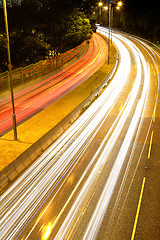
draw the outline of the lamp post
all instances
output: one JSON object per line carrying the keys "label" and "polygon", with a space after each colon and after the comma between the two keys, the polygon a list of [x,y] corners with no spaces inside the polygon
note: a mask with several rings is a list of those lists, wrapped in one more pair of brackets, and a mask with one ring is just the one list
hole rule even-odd
{"label": "lamp post", "polygon": [[121,7],[122,6],[122,2],[120,2],[122,1],[118,2],[118,6]]}
{"label": "lamp post", "polygon": [[[109,57],[110,49],[110,43],[112,43],[112,32],[113,16],[113,8],[112,4],[116,3],[114,0],[108,0],[108,11],[109,17],[108,15],[109,21],[109,27],[108,42],[108,49],[109,47],[108,52],[108,66],[109,64],[109,63],[110,58],[109,60],[110,55]],[[122,6],[122,2],[121,1],[117,3],[117,5],[118,9]]]}
{"label": "lamp post", "polygon": [[110,45],[111,31],[111,8],[112,6],[110,1],[108,9],[109,11],[109,31],[108,44],[108,64],[109,66],[109,61],[110,59],[109,60],[110,56],[109,53],[110,55]]}
{"label": "lamp post", "polygon": [[102,22],[102,9],[103,3],[101,2],[98,3],[99,9],[99,16],[100,18],[99,19],[101,25]]}
{"label": "lamp post", "polygon": [[5,25],[6,34],[7,42],[7,49],[8,61],[9,77],[9,81],[11,94],[12,110],[12,114],[13,126],[14,136],[14,140],[18,141],[17,140],[17,128],[16,123],[15,106],[14,102],[13,85],[12,77],[11,64],[10,48],[9,39],[8,22],[7,16],[6,1],[7,0],[3,0],[4,17]]}

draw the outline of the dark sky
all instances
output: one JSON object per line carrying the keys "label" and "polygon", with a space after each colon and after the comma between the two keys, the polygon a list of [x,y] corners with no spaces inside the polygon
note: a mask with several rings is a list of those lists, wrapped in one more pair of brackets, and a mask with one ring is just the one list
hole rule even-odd
{"label": "dark sky", "polygon": [[141,14],[145,13],[154,12],[157,14],[158,13],[160,14],[159,8],[160,4],[159,6],[159,1],[157,0],[152,1],[140,0],[123,0],[123,1],[127,8],[135,13],[140,13],[138,14],[143,13]]}

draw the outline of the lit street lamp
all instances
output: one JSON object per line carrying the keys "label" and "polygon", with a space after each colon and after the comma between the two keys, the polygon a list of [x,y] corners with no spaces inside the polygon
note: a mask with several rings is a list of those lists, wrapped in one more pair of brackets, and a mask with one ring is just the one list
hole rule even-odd
{"label": "lit street lamp", "polygon": [[118,6],[121,7],[122,6],[122,2],[120,2],[122,1],[118,2]]}
{"label": "lit street lamp", "polygon": [[7,48],[8,60],[9,76],[9,81],[11,94],[12,110],[12,114],[13,126],[14,136],[14,140],[17,140],[17,131],[16,122],[15,107],[14,102],[13,85],[12,77],[11,64],[10,48],[9,39],[8,22],[7,17],[6,0],[3,0],[4,17],[5,25],[6,34],[7,42]]}
{"label": "lit street lamp", "polygon": [[[108,42],[108,66],[109,64],[109,63],[110,58],[109,60],[110,55],[109,57],[110,49],[110,41],[112,44],[112,32],[113,16],[113,6],[111,5],[116,4],[116,1],[114,0],[108,0],[108,6],[104,7],[104,10],[108,10],[109,26]],[[119,8],[122,6],[122,2],[120,0],[117,4],[117,9],[121,9]]]}
{"label": "lit street lamp", "polygon": [[102,9],[103,3],[101,2],[98,3],[99,9],[99,22],[101,25],[102,21]]}
{"label": "lit street lamp", "polygon": [[104,10],[108,10],[108,6],[106,6],[105,5]]}
{"label": "lit street lamp", "polygon": [[104,3],[100,2],[97,4],[101,7],[103,4]]}

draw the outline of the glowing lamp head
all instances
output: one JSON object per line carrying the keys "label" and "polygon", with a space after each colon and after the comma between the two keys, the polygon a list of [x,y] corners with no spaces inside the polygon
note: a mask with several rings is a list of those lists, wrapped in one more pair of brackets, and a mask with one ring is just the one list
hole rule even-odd
{"label": "glowing lamp head", "polygon": [[101,2],[99,2],[98,5],[101,6],[104,4]]}
{"label": "glowing lamp head", "polygon": [[118,3],[119,8],[121,5],[122,7],[122,2],[121,1],[119,2]]}
{"label": "glowing lamp head", "polygon": [[104,10],[108,10],[108,6],[106,6],[105,5]]}

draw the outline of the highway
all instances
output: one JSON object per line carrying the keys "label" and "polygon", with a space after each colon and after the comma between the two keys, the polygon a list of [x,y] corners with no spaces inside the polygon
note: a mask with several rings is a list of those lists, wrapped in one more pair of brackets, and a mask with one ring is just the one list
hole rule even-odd
{"label": "highway", "polygon": [[[135,37],[122,33],[113,31],[113,40],[119,55],[119,62],[117,70],[110,83],[93,103],[64,134],[52,144],[48,150],[42,154],[33,165],[16,180],[1,196],[1,231],[0,235],[2,239],[56,239],[87,239],[126,240],[130,239],[143,240],[151,239],[158,240],[160,235],[160,212],[160,194],[159,187],[160,165],[160,98],[159,94],[160,78],[160,53],[145,42]],[[98,27],[97,31],[104,35],[109,36],[106,28]]]}
{"label": "highway", "polygon": [[[108,47],[106,41],[98,35],[94,34],[88,49],[85,54],[74,63],[67,67],[63,70],[51,76],[52,77],[45,78],[39,82],[34,83],[32,82],[30,86],[25,86],[17,90],[14,95],[15,101],[15,106],[16,118],[18,125],[34,115],[65,94],[70,91],[83,81],[94,73],[104,62],[106,58],[107,52]],[[3,135],[12,128],[12,109],[10,97],[7,95],[0,95],[0,134]]]}

